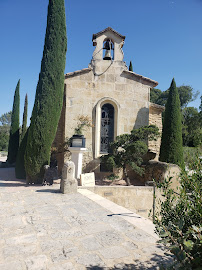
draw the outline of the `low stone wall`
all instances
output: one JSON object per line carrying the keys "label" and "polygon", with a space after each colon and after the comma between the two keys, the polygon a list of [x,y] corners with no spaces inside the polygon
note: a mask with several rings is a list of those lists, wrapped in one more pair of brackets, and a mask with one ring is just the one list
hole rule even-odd
{"label": "low stone wall", "polygon": [[179,182],[178,180],[181,170],[178,165],[173,164],[169,163],[152,160],[151,160],[145,165],[143,165],[144,170],[145,169],[144,173],[141,177],[133,171],[131,171],[128,173],[131,180],[131,184],[136,185],[145,185],[148,181],[152,181],[154,180],[159,182],[163,182],[164,180],[169,178],[172,177],[172,183],[170,187],[177,191],[177,187],[179,186]]}
{"label": "low stone wall", "polygon": [[[150,210],[153,211],[153,192],[154,190],[152,186],[95,186],[93,187],[77,187],[80,188],[84,188],[89,190],[105,198],[110,200],[115,203],[128,209],[146,218],[148,218],[152,219],[152,217],[148,217]],[[161,192],[158,190],[156,190],[156,203],[160,197],[161,199]]]}

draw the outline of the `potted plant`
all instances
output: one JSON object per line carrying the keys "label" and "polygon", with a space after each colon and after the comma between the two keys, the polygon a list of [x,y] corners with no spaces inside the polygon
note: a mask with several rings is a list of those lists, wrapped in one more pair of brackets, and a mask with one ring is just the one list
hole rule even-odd
{"label": "potted plant", "polygon": [[77,126],[74,130],[74,134],[71,139],[71,146],[74,147],[80,147],[85,148],[85,146],[86,138],[84,138],[83,131],[87,128],[92,127],[92,125],[91,121],[88,116],[83,116],[83,115],[78,117],[78,122]]}

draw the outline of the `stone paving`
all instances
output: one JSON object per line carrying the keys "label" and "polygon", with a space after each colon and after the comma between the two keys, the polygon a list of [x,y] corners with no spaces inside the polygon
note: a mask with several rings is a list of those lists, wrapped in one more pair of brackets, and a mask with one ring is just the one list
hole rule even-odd
{"label": "stone paving", "polygon": [[170,258],[164,255],[165,251],[163,247],[156,243],[158,237],[148,227],[149,221],[134,214],[124,208],[120,208],[111,202],[97,195],[95,198],[89,192],[82,189],[76,194],[66,195],[59,192],[59,184],[56,183],[52,186],[26,186],[24,182],[14,179],[14,168],[10,169],[0,169],[0,270],[73,270],[94,269],[98,270],[105,269],[158,269],[161,263],[167,263]]}

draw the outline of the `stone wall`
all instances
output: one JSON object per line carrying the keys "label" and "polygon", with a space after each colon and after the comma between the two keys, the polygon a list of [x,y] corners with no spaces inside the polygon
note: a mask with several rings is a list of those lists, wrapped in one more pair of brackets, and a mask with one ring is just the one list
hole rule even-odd
{"label": "stone wall", "polygon": [[[162,133],[162,112],[163,112],[165,108],[162,106],[152,103],[150,103],[149,110],[149,124],[151,125],[155,125],[159,128],[160,136]],[[149,150],[152,152],[156,153],[155,161],[159,159],[160,149],[161,140],[161,136],[155,141],[149,141],[148,146]]]}
{"label": "stone wall", "polygon": [[99,151],[95,152],[99,147],[99,135],[95,129],[99,129],[100,124],[96,115],[98,103],[103,104],[105,101],[113,104],[117,109],[115,117],[117,120],[115,124],[115,134],[114,139],[118,135],[130,132],[135,126],[136,128],[149,124],[149,101],[150,89],[155,83],[151,80],[143,77],[132,72],[129,72],[124,62],[120,61],[114,61],[112,64],[111,61],[100,61],[98,64],[92,61],[89,68],[71,73],[65,75],[66,95],[65,129],[65,137],[69,138],[74,134],[74,130],[77,125],[77,118],[82,115],[87,116],[91,119],[94,127],[89,129],[84,132],[86,139],[86,146],[88,152],[84,154],[84,159],[83,166],[85,171],[99,171]]}
{"label": "stone wall", "polygon": [[[87,189],[97,194],[110,200],[115,203],[128,209],[146,218],[148,218],[152,219],[152,216],[149,217],[150,210],[152,214],[153,211],[153,199],[154,191],[153,187],[148,187],[144,186],[140,187],[134,186],[96,186],[94,187],[85,187],[85,189]],[[159,199],[163,199],[162,198],[160,190],[155,190],[156,200],[155,200],[158,208],[158,203]],[[84,188],[82,187],[77,187],[80,188]]]}
{"label": "stone wall", "polygon": [[181,170],[179,166],[174,164],[152,160],[151,159],[148,163],[142,166],[145,170],[143,175],[141,176],[132,171],[129,172],[129,176],[131,180],[131,184],[136,185],[145,185],[148,181],[152,181],[154,180],[160,182],[161,182],[170,177],[172,177],[172,183],[171,187],[176,190],[179,185],[179,177]]}

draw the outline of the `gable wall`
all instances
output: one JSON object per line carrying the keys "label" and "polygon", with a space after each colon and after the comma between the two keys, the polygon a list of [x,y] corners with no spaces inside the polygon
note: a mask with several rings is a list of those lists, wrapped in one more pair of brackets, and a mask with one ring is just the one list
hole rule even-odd
{"label": "gable wall", "polygon": [[[137,128],[141,126],[149,124],[149,100],[150,86],[140,82],[141,79],[135,80],[126,76],[121,74],[124,68],[118,65],[114,66],[112,65],[102,76],[94,76],[93,71],[84,74],[80,73],[80,74],[68,77],[65,79],[66,91],[66,113],[65,117],[66,121],[65,126],[65,137],[70,138],[74,133],[74,129],[77,125],[77,118],[82,115],[87,116],[91,119],[94,126],[97,125],[95,113],[96,104],[104,97],[108,97],[116,101],[119,106],[119,113],[118,130],[117,135],[130,132],[134,126]],[[94,151],[95,147],[95,126],[94,128],[90,128],[84,132],[86,139],[86,145],[88,152],[84,154],[84,163],[88,163],[89,161],[93,160],[95,155]],[[100,67],[95,71],[101,73],[105,67]]]}

